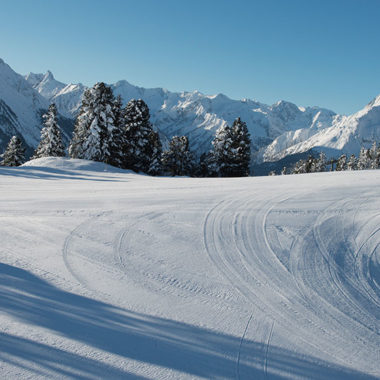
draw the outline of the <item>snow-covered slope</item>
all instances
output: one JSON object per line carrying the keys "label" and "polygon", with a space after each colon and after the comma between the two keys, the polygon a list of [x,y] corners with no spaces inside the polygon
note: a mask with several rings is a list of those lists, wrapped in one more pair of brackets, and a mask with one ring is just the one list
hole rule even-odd
{"label": "snow-covered slope", "polygon": [[35,146],[39,140],[40,136],[41,120],[41,112],[48,107],[48,101],[42,96],[20,75],[14,72],[4,61],[0,59],[0,149],[4,147],[8,142],[11,136],[15,134],[20,134],[29,146]]}
{"label": "snow-covered slope", "polygon": [[141,176],[89,161],[43,158],[18,168],[0,168],[0,181],[2,208],[0,225],[0,379],[44,378],[107,379],[288,379],[351,380],[380,378],[380,229],[380,202],[378,194],[380,171],[335,172],[292,176],[236,178],[230,179],[162,178]]}

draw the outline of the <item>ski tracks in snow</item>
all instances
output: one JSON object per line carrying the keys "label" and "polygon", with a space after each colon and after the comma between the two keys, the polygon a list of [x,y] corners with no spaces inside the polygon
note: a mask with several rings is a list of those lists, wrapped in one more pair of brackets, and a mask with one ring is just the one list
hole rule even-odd
{"label": "ski tracks in snow", "polygon": [[[291,197],[287,193],[281,201],[250,192],[244,192],[232,199],[221,200],[207,213],[204,222],[204,244],[211,262],[216,266],[226,279],[240,291],[252,305],[252,309],[270,318],[273,325],[255,326],[257,333],[252,338],[267,347],[261,359],[264,376],[270,373],[270,338],[265,340],[259,330],[266,329],[266,336],[272,336],[274,325],[281,326],[295,343],[302,341],[303,347],[309,347],[310,352],[319,352],[325,360],[333,356],[340,364],[359,368],[365,363],[372,363],[376,372],[376,360],[379,356],[378,319],[368,311],[363,311],[354,296],[361,286],[367,284],[363,277],[370,277],[369,261],[379,245],[374,246],[367,257],[366,276],[362,276],[357,284],[350,278],[344,278],[337,257],[324,246],[326,239],[336,243],[337,255],[350,255],[346,245],[339,245],[347,239],[347,230],[353,233],[357,226],[355,220],[359,211],[355,208],[349,207],[350,199],[340,202],[324,201],[319,209],[304,212],[306,225],[302,234],[291,244],[289,267],[285,265],[275,247],[273,249],[267,236],[268,224],[268,217],[276,206],[286,207],[290,200],[297,200],[302,194]],[[328,230],[321,231],[322,226],[329,221],[335,223],[333,230],[336,234],[329,237]],[[353,255],[358,256],[371,237],[378,233],[377,228]],[[249,325],[255,322],[254,313],[249,320],[246,328],[242,335],[241,348]],[[290,210],[289,215],[297,218],[297,210]],[[348,275],[357,274],[357,268],[352,268]],[[239,350],[237,366],[239,366],[242,351]],[[376,298],[369,297],[376,307]],[[345,220],[347,214],[352,215],[352,219]],[[373,291],[373,287],[366,291]]]}

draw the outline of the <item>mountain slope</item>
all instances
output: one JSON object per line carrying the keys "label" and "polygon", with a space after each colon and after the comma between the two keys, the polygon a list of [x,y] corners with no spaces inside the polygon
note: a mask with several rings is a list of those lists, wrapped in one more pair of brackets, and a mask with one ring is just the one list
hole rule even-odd
{"label": "mountain slope", "polygon": [[299,153],[305,152],[311,149],[318,151],[324,151],[328,157],[336,157],[343,153],[348,155],[353,154],[358,155],[362,146],[369,148],[373,142],[380,142],[380,96],[378,96],[363,109],[356,113],[350,116],[337,116],[333,118],[331,126],[324,128],[319,128],[312,125],[310,128],[304,128],[294,131],[288,131],[278,137],[267,147],[263,150],[261,157],[262,161],[276,161],[289,155]]}
{"label": "mountain slope", "polygon": [[14,134],[18,134],[22,136],[28,146],[33,148],[38,142],[40,137],[41,119],[41,114],[48,106],[48,101],[41,95],[20,75],[14,72],[4,61],[0,59],[0,148],[5,146],[8,142],[9,138]]}

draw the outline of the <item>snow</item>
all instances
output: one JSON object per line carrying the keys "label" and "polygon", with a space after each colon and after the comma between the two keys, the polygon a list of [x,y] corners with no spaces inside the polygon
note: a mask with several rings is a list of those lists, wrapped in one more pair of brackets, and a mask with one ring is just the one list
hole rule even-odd
{"label": "snow", "polygon": [[163,178],[143,176],[94,162],[61,158],[40,158],[17,168],[0,167],[1,216],[0,221],[0,376],[7,379],[44,378],[115,379],[119,378],[158,379],[218,378],[267,379],[375,379],[380,377],[379,307],[380,303],[380,202],[378,194],[380,171],[337,172],[289,176],[238,178]]}
{"label": "snow", "polygon": [[[48,103],[45,98],[38,94],[28,82],[20,75],[14,72],[3,60],[0,64],[0,107],[3,101],[7,107],[7,113],[16,115],[12,117],[5,115],[5,119],[0,117],[0,134],[9,138],[14,134],[19,133],[25,138],[27,144],[31,146],[37,145],[40,136],[41,120],[39,112],[43,109],[48,109]],[[0,138],[0,146],[6,145],[9,141],[4,141]],[[5,114],[0,109],[0,114]]]}

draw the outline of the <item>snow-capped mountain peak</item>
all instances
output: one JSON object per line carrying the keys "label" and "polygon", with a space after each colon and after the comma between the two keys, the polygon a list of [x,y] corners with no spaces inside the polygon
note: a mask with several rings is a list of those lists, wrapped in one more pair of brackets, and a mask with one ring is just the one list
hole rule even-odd
{"label": "snow-capped mountain peak", "polygon": [[48,70],[45,74],[38,74],[30,73],[24,77],[43,97],[50,101],[53,97],[59,93],[66,85],[64,83],[57,81],[51,71]]}

